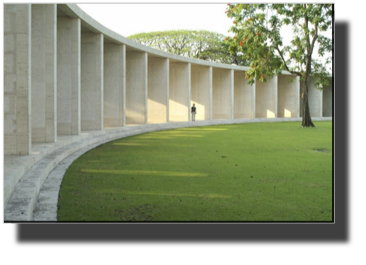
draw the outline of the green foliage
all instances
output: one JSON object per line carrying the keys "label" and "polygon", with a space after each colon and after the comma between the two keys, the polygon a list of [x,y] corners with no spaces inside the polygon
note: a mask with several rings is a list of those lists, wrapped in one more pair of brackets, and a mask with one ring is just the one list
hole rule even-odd
{"label": "green foliage", "polygon": [[130,36],[128,38],[144,45],[177,55],[214,62],[229,64],[243,64],[244,62],[241,55],[231,54],[228,49],[229,44],[225,40],[225,36],[221,34],[213,32],[201,30],[202,31],[184,30],[173,30],[171,31],[161,31],[157,32],[141,33]]}
{"label": "green foliage", "polygon": [[[320,89],[329,82],[329,74],[325,66],[331,64],[332,40],[322,35],[321,31],[327,31],[332,28],[332,20],[333,12],[331,4],[228,4],[227,16],[232,19],[234,24],[230,30],[236,35],[230,43],[229,50],[234,53],[241,51],[243,54],[243,61],[251,61],[250,68],[246,76],[251,85],[257,80],[266,81],[267,76],[271,77],[280,74],[281,70],[286,70],[293,74],[300,76],[304,80],[311,75],[317,77],[316,87]],[[291,26],[293,33],[292,39],[290,43],[285,45],[281,31],[284,26]],[[320,57],[330,56],[326,60],[325,65],[313,59],[314,48],[316,50],[316,42],[319,46],[318,53]]]}

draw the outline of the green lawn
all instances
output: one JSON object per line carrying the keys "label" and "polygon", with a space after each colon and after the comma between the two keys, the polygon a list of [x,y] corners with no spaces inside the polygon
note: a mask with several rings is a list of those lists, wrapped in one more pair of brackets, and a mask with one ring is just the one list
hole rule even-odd
{"label": "green lawn", "polygon": [[187,128],[150,133],[124,138],[104,144],[88,152],[75,161],[66,172],[60,189],[58,221],[332,221],[332,122],[315,122],[316,128],[301,128],[300,122],[287,122],[285,123],[260,123]]}

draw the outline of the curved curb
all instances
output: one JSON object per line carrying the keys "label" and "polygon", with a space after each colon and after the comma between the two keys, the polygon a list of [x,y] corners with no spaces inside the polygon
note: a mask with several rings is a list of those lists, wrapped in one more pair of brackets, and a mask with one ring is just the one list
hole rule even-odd
{"label": "curved curb", "polygon": [[[76,141],[60,148],[46,155],[37,162],[29,171],[24,174],[16,185],[14,190],[5,206],[4,213],[4,218],[6,222],[19,222],[40,221],[44,222],[53,221],[57,221],[57,209],[58,195],[63,176],[67,169],[72,163],[75,160],[87,151],[107,142],[126,137],[150,132],[180,128],[216,125],[224,125],[248,123],[269,122],[289,122],[302,121],[298,118],[278,118],[275,119],[220,120],[191,122],[160,124],[150,124],[146,125],[125,127],[105,130],[103,134],[98,135]],[[331,118],[314,118],[313,121],[331,121]]]}

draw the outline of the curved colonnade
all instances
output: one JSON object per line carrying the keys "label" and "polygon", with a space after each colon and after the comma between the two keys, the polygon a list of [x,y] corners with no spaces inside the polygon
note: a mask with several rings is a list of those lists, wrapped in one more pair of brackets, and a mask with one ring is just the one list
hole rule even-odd
{"label": "curved colonnade", "polygon": [[[257,82],[252,86],[248,85],[244,75],[248,67],[221,64],[187,58],[163,52],[138,44],[111,31],[94,20],[74,4],[4,4],[4,13],[4,199],[5,221],[34,221],[33,212],[41,189],[46,179],[64,159],[108,141],[131,135],[152,131],[184,127],[252,122],[300,121],[300,79],[286,72],[269,80],[265,83]],[[321,92],[312,86],[308,89],[311,114],[314,120],[332,120],[332,86],[326,87]],[[197,108],[196,122],[191,122],[190,107],[194,103]],[[57,196],[52,203],[54,209],[57,205]],[[59,187],[52,189],[53,195]]]}

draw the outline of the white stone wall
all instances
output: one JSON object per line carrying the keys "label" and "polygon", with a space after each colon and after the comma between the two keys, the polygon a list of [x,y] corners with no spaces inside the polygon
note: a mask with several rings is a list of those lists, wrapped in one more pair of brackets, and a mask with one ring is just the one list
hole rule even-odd
{"label": "white stone wall", "polygon": [[124,109],[125,85],[126,58],[125,51],[125,45],[115,44],[111,44],[109,43],[104,45],[104,104],[104,127],[120,127],[124,126]]}
{"label": "white stone wall", "polygon": [[31,73],[32,87],[32,142],[38,143],[49,142],[55,142],[57,138],[57,80],[57,34],[56,36],[57,29],[56,25],[57,19],[57,4],[32,4],[32,53],[31,57],[32,67]]}
{"label": "white stone wall", "polygon": [[147,80],[148,58],[147,53],[143,52],[139,52],[128,51],[126,54],[126,125],[141,124],[147,124]]}
{"label": "white stone wall", "polygon": [[[26,155],[31,153],[33,143],[57,142],[57,135],[79,135],[82,131],[101,131],[105,128],[154,123],[191,121],[190,109],[193,103],[197,106],[196,120],[268,118],[282,117],[287,118],[300,117],[300,84],[298,76],[294,83],[288,84],[289,73],[271,78],[265,83],[258,81],[252,86],[248,85],[244,75],[248,67],[220,64],[178,56],[160,51],[138,44],[111,31],[94,20],[74,4],[4,4],[4,150],[7,155]],[[309,86],[310,113],[313,117],[332,116],[332,84],[321,91],[315,90],[311,80]]]}
{"label": "white stone wall", "polygon": [[236,119],[247,118],[254,118],[253,107],[253,86],[248,84],[248,82],[245,78],[245,72],[243,71],[235,71],[234,82],[234,118]]}
{"label": "white stone wall", "polygon": [[83,33],[81,35],[81,130],[89,131],[92,130],[103,130],[103,66],[103,34]]}
{"label": "white stone wall", "polygon": [[[322,117],[323,93],[322,91],[315,88],[314,83],[314,78],[310,76],[308,83],[308,96],[310,112],[311,117]],[[301,87],[301,94],[303,93],[303,89],[305,85],[303,81],[300,83]],[[302,108],[302,101],[301,99],[301,103],[300,107]],[[301,112],[301,116],[302,118],[302,114]]]}
{"label": "white stone wall", "polygon": [[190,120],[190,106],[189,99],[190,89],[190,77],[189,64],[183,63],[170,62],[169,77],[169,121],[173,122],[186,121]]}
{"label": "white stone wall", "polygon": [[16,4],[4,4],[4,155],[28,155],[31,151],[31,5],[27,4],[20,5]]}
{"label": "white stone wall", "polygon": [[213,109],[213,119],[232,119],[232,114],[233,82],[232,74],[231,70],[215,68],[213,68]]}
{"label": "white stone wall", "polygon": [[331,117],[333,116],[332,112],[333,100],[332,98],[333,94],[332,85],[332,81],[333,80],[329,79],[329,85],[323,88],[323,117]]}
{"label": "white stone wall", "polygon": [[299,93],[298,88],[299,84],[299,80],[297,76],[289,75],[279,75],[278,78],[278,117],[282,117],[289,118],[299,117],[299,111],[298,107],[299,97]]}
{"label": "white stone wall", "polygon": [[277,110],[276,109],[276,105],[277,91],[276,86],[277,88],[277,83],[276,78],[267,78],[267,82],[262,82],[258,80],[256,82],[256,98],[255,102],[256,110],[256,118],[275,118]]}
{"label": "white stone wall", "polygon": [[211,70],[212,68],[206,66],[202,66],[192,65],[191,70],[191,105],[195,104],[197,112],[196,119],[197,121],[202,120],[210,120],[210,114],[211,96],[210,94],[212,90],[212,86],[211,77],[212,79]]}
{"label": "white stone wall", "polygon": [[167,104],[169,96],[169,60],[164,58],[150,57],[148,59],[148,123],[163,123],[167,122],[168,112]]}
{"label": "white stone wall", "polygon": [[58,17],[57,20],[57,135],[78,135],[81,131],[81,48],[81,43],[80,18]]}

